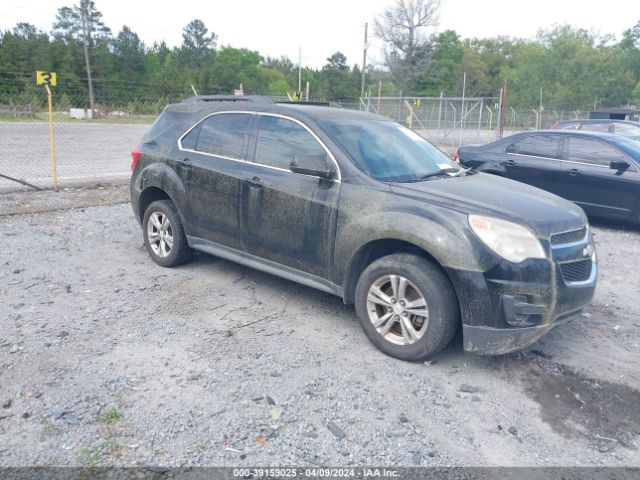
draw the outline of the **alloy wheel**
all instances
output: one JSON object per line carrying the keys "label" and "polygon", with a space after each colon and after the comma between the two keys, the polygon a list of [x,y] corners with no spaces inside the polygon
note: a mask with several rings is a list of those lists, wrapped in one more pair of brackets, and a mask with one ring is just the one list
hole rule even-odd
{"label": "alloy wheel", "polygon": [[405,277],[398,275],[384,275],[375,281],[369,289],[367,297],[367,308],[369,319],[380,335],[388,341],[397,345],[410,345],[420,340],[427,330],[429,318],[428,305],[425,297],[415,285]]}
{"label": "alloy wheel", "polygon": [[161,258],[166,258],[171,252],[174,243],[172,226],[167,216],[163,212],[155,211],[149,217],[147,227],[147,235],[150,246],[154,254]]}

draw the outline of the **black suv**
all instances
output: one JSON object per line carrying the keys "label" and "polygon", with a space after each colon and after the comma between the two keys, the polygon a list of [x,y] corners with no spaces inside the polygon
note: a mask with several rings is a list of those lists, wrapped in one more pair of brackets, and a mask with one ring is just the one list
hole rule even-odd
{"label": "black suv", "polygon": [[340,296],[355,307],[360,324],[371,342],[388,355],[407,360],[423,360],[445,347],[462,324],[465,350],[489,354],[507,353],[527,346],[554,327],[579,313],[592,299],[596,283],[596,260],[591,232],[582,209],[550,193],[509,180],[461,168],[417,134],[395,122],[368,113],[301,104],[277,104],[258,98],[219,99],[206,97],[168,106],[143,138],[139,149],[133,152],[131,191],[133,211],[142,227],[145,245],[154,261],[163,266],[174,266],[189,260],[193,248]]}

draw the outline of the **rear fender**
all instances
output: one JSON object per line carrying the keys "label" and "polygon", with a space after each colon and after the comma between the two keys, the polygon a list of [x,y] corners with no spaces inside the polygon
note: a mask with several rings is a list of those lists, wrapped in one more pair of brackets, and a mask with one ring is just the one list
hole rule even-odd
{"label": "rear fender", "polygon": [[176,207],[184,223],[185,216],[183,214],[187,204],[186,194],[184,186],[181,179],[174,170],[165,164],[161,163],[153,163],[144,167],[140,176],[140,190],[143,191],[147,188],[154,187],[161,189],[168,195]]}

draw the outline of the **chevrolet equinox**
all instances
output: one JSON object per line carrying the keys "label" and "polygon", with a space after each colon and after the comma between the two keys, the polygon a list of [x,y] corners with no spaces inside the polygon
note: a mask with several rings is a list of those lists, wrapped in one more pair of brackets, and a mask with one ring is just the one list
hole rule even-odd
{"label": "chevrolet equinox", "polygon": [[370,341],[382,352],[402,360],[423,360],[444,349],[461,326],[465,351],[495,355],[519,350],[529,345],[556,326],[578,315],[593,297],[597,278],[596,256],[591,231],[584,213],[579,207],[555,195],[521,183],[460,167],[419,135],[389,119],[368,113],[306,104],[280,104],[258,97],[195,97],[167,107],[133,151],[130,191],[133,210],[142,230],[145,244],[153,261],[170,268],[188,261],[194,249],[340,296],[348,304],[354,304],[359,323]]}

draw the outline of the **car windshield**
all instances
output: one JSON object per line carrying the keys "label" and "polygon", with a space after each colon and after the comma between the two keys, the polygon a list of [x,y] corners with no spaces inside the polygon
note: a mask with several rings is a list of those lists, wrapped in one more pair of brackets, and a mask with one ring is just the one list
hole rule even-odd
{"label": "car windshield", "polygon": [[615,144],[620,148],[628,155],[632,158],[637,162],[640,163],[640,141],[635,140],[625,137],[616,137]]}
{"label": "car windshield", "polygon": [[389,121],[351,120],[320,120],[320,125],[340,146],[348,154],[359,169],[369,176],[378,180],[390,182],[413,182],[441,176],[446,177],[459,171],[460,167],[442,152],[413,131],[395,122]]}

